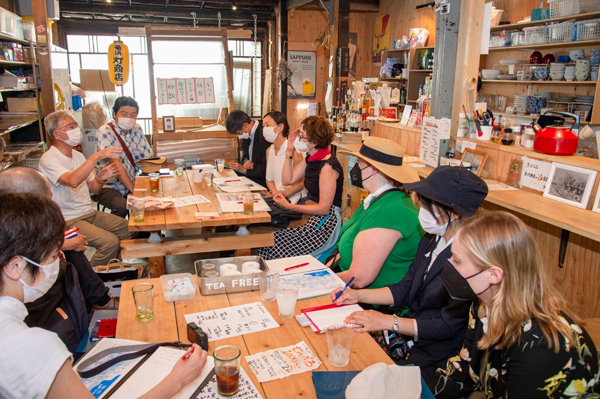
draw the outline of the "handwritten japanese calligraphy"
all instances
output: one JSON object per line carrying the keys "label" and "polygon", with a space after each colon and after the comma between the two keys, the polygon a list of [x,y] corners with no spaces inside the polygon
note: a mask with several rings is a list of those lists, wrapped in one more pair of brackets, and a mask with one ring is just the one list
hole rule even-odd
{"label": "handwritten japanese calligraphy", "polygon": [[319,368],[322,363],[310,349],[303,340],[296,345],[280,348],[258,353],[254,355],[246,356],[246,359],[252,371],[260,382],[265,382],[286,377],[292,375],[301,373]]}

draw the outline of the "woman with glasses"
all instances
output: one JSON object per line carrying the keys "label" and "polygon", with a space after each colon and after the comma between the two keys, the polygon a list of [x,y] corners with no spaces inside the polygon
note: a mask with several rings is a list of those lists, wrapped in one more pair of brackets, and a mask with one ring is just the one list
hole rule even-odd
{"label": "woman with glasses", "polygon": [[[304,178],[304,187],[308,193],[308,200],[302,203],[294,204],[290,203],[284,195],[278,194],[273,197],[276,204],[284,208],[302,213],[308,216],[306,223],[299,227],[282,229],[274,232],[274,246],[259,249],[258,254],[267,260],[310,254],[318,257],[333,247],[338,238],[341,225],[340,209],[342,197],[343,173],[342,166],[334,155],[330,152],[329,147],[334,137],[333,129],[325,119],[317,116],[312,116],[304,119],[301,124],[301,128],[289,133],[282,173],[282,184],[287,185],[293,185]],[[295,150],[305,155],[305,159],[293,168],[293,164]]]}

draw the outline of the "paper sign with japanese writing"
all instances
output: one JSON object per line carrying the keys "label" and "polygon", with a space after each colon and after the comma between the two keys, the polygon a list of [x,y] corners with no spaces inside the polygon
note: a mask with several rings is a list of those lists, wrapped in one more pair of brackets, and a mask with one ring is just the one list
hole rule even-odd
{"label": "paper sign with japanese writing", "polygon": [[440,138],[440,122],[435,118],[424,118],[423,124],[419,157],[419,161],[434,168],[438,166],[439,162]]}
{"label": "paper sign with japanese writing", "polygon": [[316,369],[322,364],[322,363],[310,349],[303,340],[296,345],[280,348],[258,353],[254,355],[246,356],[246,360],[252,371],[261,383],[282,378]]}
{"label": "paper sign with japanese writing", "polygon": [[550,163],[530,158],[525,156],[523,159],[523,166],[520,183],[522,187],[527,187],[535,190],[544,191],[551,170],[552,164]]}
{"label": "paper sign with japanese writing", "polygon": [[186,323],[194,322],[203,329],[208,336],[210,341],[242,335],[279,327],[280,326],[260,301],[248,304],[224,308],[191,314],[184,315]]}
{"label": "paper sign with japanese writing", "polygon": [[160,105],[167,104],[192,104],[215,103],[215,95],[213,77],[209,78],[189,78],[181,79],[177,78],[171,79],[157,79],[157,92],[158,102]]}

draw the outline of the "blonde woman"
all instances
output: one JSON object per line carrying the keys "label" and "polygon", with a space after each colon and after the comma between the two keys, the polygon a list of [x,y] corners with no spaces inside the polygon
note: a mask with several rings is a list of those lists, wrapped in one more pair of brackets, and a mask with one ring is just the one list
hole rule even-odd
{"label": "blonde woman", "polygon": [[599,368],[597,351],[590,337],[567,307],[561,295],[554,289],[544,273],[540,252],[528,228],[519,218],[504,212],[489,212],[472,220],[458,232],[452,247],[452,255],[443,272],[443,281],[451,297],[458,300],[477,300],[472,307],[469,325],[462,350],[458,356],[449,359],[446,370],[438,370],[439,379],[431,386],[436,398],[456,398],[467,397],[474,391],[484,392],[484,398],[597,398],[600,391],[598,384]]}

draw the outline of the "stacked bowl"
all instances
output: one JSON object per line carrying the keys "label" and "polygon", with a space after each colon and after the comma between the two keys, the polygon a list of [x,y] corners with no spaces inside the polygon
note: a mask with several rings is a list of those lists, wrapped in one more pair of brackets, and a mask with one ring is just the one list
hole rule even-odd
{"label": "stacked bowl", "polygon": [[569,52],[569,56],[572,61],[582,60],[585,56],[585,50],[583,49],[574,49],[576,50],[572,50]]}
{"label": "stacked bowl", "polygon": [[597,81],[600,70],[600,66],[596,65],[594,66],[592,66],[591,71],[591,76],[590,74],[591,81]]}
{"label": "stacked bowl", "polygon": [[549,71],[546,69],[540,69],[542,68],[534,70],[534,74],[535,78],[539,81],[544,81],[548,78],[549,74]]}
{"label": "stacked bowl", "polygon": [[575,78],[576,71],[576,67],[574,66],[566,66],[565,68],[564,77],[566,81],[573,81]]}
{"label": "stacked bowl", "polygon": [[546,97],[540,96],[527,96],[527,110],[530,114],[539,115],[541,110],[541,109],[546,107],[547,101]]}
{"label": "stacked bowl", "polygon": [[551,80],[556,81],[560,81],[564,78],[566,64],[562,63],[554,62],[550,64],[550,76]]}
{"label": "stacked bowl", "polygon": [[600,49],[595,49],[597,50],[591,50],[590,58],[592,65],[596,65],[600,64]]}
{"label": "stacked bowl", "polygon": [[483,69],[482,72],[483,79],[488,80],[493,80],[498,79],[498,77],[501,73],[501,71],[492,69]]}
{"label": "stacked bowl", "polygon": [[516,94],[515,93],[514,108],[516,110],[517,114],[525,114],[527,113],[528,105],[528,95]]}
{"label": "stacked bowl", "polygon": [[576,61],[575,72],[575,76],[578,82],[579,81],[583,81],[587,80],[590,74],[591,68],[591,61],[589,60],[578,60]]}

